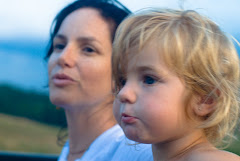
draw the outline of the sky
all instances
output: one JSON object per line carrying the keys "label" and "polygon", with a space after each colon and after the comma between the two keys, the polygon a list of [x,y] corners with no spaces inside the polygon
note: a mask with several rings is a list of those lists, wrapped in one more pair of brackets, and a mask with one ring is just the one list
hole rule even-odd
{"label": "sky", "polygon": [[[0,29],[0,38],[5,38],[5,39],[25,36],[26,37],[38,37],[47,38],[49,34],[49,29],[52,21],[57,12],[62,8],[74,0],[0,0],[0,18],[1,22]],[[119,0],[124,4],[131,10],[134,11],[138,10],[142,8],[151,7],[165,7],[179,9],[179,4],[183,4],[184,9],[192,9],[196,10],[201,13],[206,15],[216,22],[227,32],[234,34],[240,34],[240,8],[240,0]]]}
{"label": "sky", "polygon": [[[48,78],[47,75],[47,63],[43,59],[46,49],[47,42],[49,38],[49,32],[52,21],[57,13],[65,6],[74,0],[0,0],[0,80],[0,85],[5,83],[26,89],[47,92],[48,89],[46,87]],[[195,10],[207,16],[220,25],[223,30],[235,36],[240,42],[240,0],[118,0],[125,5],[132,11],[136,11],[143,8],[152,7],[163,7],[179,9],[181,5],[184,9],[190,9]]]}

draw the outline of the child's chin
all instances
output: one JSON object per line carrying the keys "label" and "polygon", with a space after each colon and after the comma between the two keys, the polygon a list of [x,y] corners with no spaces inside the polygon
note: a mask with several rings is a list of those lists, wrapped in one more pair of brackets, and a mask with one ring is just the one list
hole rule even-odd
{"label": "child's chin", "polygon": [[141,143],[142,143],[146,142],[142,139],[141,138],[139,135],[139,133],[137,133],[137,132],[133,130],[125,129],[124,132],[127,138],[133,141]]}

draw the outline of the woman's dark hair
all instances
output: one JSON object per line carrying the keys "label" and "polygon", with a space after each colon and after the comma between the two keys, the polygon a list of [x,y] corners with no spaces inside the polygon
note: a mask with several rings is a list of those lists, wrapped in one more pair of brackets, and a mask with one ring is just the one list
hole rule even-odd
{"label": "woman's dark hair", "polygon": [[92,8],[97,10],[104,19],[108,22],[111,27],[113,22],[113,28],[111,32],[111,36],[112,40],[113,41],[116,29],[123,19],[131,13],[131,11],[124,6],[117,0],[77,0],[67,6],[60,11],[55,18],[52,24],[50,32],[50,39],[48,44],[47,53],[45,57],[45,61],[49,58],[52,53],[53,49],[53,40],[59,29],[62,23],[67,16],[76,10],[83,8]]}

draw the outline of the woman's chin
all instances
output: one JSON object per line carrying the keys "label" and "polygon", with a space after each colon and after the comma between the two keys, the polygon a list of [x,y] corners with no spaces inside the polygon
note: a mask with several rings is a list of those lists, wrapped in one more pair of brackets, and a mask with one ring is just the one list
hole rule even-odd
{"label": "woman's chin", "polygon": [[67,101],[69,100],[65,98],[67,97],[64,98],[63,96],[59,96],[53,95],[50,94],[50,99],[51,103],[58,107],[64,108],[68,103]]}

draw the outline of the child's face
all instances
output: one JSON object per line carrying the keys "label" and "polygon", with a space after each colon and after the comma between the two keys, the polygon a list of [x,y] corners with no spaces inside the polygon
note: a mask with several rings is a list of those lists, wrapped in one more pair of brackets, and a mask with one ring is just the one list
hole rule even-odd
{"label": "child's face", "polygon": [[126,82],[118,94],[113,107],[116,119],[126,135],[129,139],[144,143],[157,143],[165,141],[171,141],[172,139],[176,139],[186,134],[189,129],[189,124],[186,116],[185,107],[186,103],[185,103],[188,92],[185,87],[183,81],[167,68],[164,64],[159,55],[161,54],[153,44],[145,46],[142,51],[129,59],[126,76]]}

